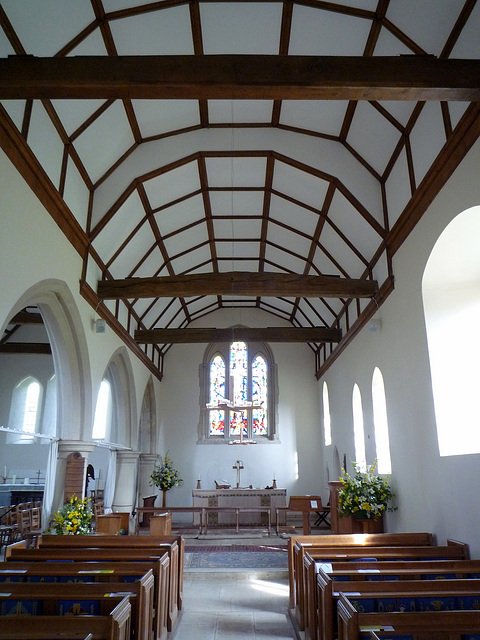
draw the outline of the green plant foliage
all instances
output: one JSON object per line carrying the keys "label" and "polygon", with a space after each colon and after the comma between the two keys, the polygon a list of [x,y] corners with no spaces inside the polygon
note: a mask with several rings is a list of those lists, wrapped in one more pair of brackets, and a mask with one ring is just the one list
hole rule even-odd
{"label": "green plant foliage", "polygon": [[397,509],[388,505],[394,497],[391,487],[389,485],[389,477],[384,478],[375,474],[376,464],[367,466],[367,470],[362,472],[359,463],[353,462],[354,475],[349,475],[346,471],[340,480],[344,486],[338,491],[338,503],[340,515],[345,516],[351,515],[358,518],[377,519],[386,511],[393,511]]}
{"label": "green plant foliage", "polygon": [[178,471],[174,469],[172,460],[168,456],[168,450],[163,459],[160,457],[160,464],[155,466],[150,477],[151,481],[150,484],[155,486],[163,491],[168,490],[176,486],[180,486],[183,482],[179,475]]}

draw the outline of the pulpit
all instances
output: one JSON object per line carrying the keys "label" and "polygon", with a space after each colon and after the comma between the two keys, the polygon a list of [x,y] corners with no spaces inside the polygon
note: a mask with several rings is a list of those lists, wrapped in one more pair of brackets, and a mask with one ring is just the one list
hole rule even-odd
{"label": "pulpit", "polygon": [[338,510],[338,492],[343,486],[342,482],[339,480],[329,482],[330,490],[330,512],[331,530],[334,534],[367,533],[383,533],[383,517],[376,520],[370,519],[358,519],[351,516],[341,516]]}

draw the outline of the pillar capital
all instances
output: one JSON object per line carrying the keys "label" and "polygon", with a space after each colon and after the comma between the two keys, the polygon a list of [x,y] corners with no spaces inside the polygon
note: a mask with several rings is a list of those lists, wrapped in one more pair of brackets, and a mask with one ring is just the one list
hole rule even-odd
{"label": "pillar capital", "polygon": [[75,452],[79,452],[84,458],[88,459],[89,454],[95,449],[96,444],[92,442],[87,442],[80,440],[65,440],[61,439],[58,443],[58,454],[59,458],[67,458],[71,453]]}

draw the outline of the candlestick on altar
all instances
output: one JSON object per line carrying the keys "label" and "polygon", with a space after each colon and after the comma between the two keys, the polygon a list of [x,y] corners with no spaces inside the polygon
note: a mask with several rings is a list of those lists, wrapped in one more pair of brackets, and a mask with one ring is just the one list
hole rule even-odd
{"label": "candlestick on altar", "polygon": [[240,486],[240,469],[244,469],[243,462],[244,461],[238,460],[237,460],[235,464],[232,468],[237,470],[236,471],[236,479],[237,477],[236,487],[239,488]]}

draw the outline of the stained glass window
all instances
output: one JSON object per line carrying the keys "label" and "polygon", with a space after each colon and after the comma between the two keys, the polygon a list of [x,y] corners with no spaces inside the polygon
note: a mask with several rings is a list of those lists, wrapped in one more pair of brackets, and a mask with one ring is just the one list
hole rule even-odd
{"label": "stained glass window", "polygon": [[[212,406],[217,406],[219,402],[225,402],[225,383],[226,369],[224,360],[220,355],[216,355],[212,360],[210,366],[210,385],[209,404]],[[223,436],[225,429],[225,411],[217,409],[209,410],[210,420],[210,428],[209,430],[210,436]]]}
{"label": "stained glass window", "polygon": [[266,413],[267,401],[267,364],[263,356],[257,354],[252,363],[252,401],[253,405],[261,405],[262,408],[252,410],[253,431],[253,435],[263,436],[267,434],[267,417]]}
{"label": "stained glass window", "polygon": [[267,421],[268,409],[268,373],[269,367],[267,358],[259,352],[257,345],[253,355],[249,353],[249,345],[241,341],[235,341],[213,353],[208,363],[208,389],[206,410],[208,415],[206,436],[212,438],[260,438],[269,436],[269,425]]}

